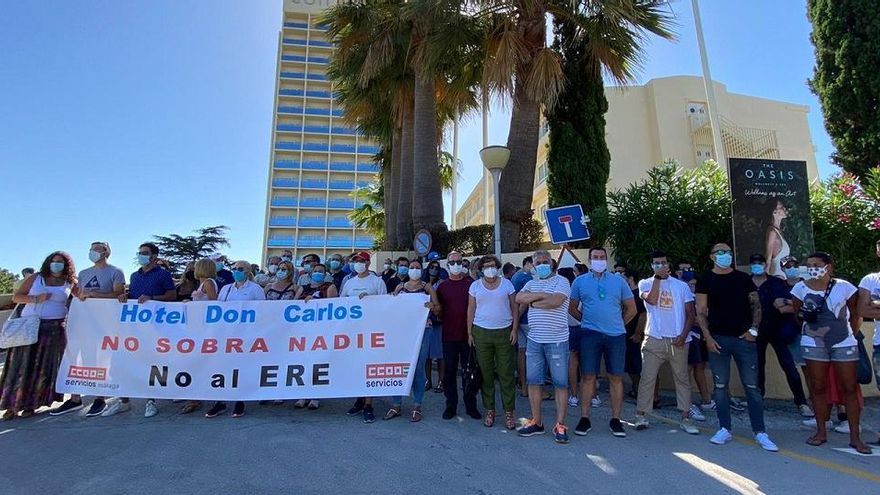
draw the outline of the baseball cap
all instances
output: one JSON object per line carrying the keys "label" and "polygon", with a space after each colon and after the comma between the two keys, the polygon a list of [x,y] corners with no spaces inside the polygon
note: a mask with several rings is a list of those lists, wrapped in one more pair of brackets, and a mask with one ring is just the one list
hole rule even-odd
{"label": "baseball cap", "polygon": [[749,263],[765,263],[766,259],[764,255],[760,254],[752,254],[749,258]]}
{"label": "baseball cap", "polygon": [[794,256],[792,255],[788,255],[780,260],[780,267],[783,267],[789,263],[792,262],[799,264],[799,260]]}
{"label": "baseball cap", "polygon": [[359,258],[366,262],[370,263],[370,254],[366,251],[362,251],[355,253],[352,257],[352,259],[357,258]]}
{"label": "baseball cap", "polygon": [[438,260],[440,257],[439,253],[438,253],[435,251],[431,251],[427,256],[427,260],[430,261]]}

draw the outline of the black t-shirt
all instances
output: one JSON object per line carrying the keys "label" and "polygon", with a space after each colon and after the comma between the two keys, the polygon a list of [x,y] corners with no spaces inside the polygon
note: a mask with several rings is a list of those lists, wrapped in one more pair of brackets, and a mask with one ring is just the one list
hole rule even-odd
{"label": "black t-shirt", "polygon": [[638,323],[639,318],[642,313],[646,312],[644,302],[641,298],[638,289],[633,289],[633,294],[637,310],[636,316],[625,325],[626,334],[628,337],[633,335],[635,333]]}
{"label": "black t-shirt", "polygon": [[703,294],[707,295],[709,329],[713,337],[717,335],[739,337],[751,327],[752,321],[752,313],[748,294],[758,291],[750,276],[735,269],[729,273],[722,275],[709,271],[697,280],[696,294]]}

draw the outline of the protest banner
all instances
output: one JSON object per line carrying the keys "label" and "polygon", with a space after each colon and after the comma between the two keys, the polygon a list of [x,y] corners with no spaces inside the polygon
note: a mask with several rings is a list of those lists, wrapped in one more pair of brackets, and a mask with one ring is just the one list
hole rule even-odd
{"label": "protest banner", "polygon": [[749,256],[756,253],[764,255],[768,261],[767,274],[784,278],[779,262],[788,255],[794,255],[802,261],[813,251],[813,235],[809,199],[809,181],[806,162],[786,160],[729,158],[730,185],[733,208],[732,212],[735,259],[738,267],[747,268]]}
{"label": "protest banner", "polygon": [[[56,383],[57,391],[84,395],[173,399],[220,400],[308,399],[409,395],[428,311],[425,305],[429,298],[421,293],[350,298],[316,299],[309,301],[266,301],[165,303],[90,299],[85,302],[74,300],[68,316],[68,341]],[[420,387],[425,377],[417,378]]]}

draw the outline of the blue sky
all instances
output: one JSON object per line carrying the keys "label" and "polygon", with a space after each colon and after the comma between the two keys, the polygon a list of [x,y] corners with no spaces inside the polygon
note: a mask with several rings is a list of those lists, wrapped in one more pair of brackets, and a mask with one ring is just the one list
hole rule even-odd
{"label": "blue sky", "polygon": [[[71,251],[79,268],[85,268],[90,241],[109,240],[114,253],[110,260],[129,274],[137,245],[156,234],[185,233],[204,226],[222,224],[231,227],[229,257],[260,260],[270,143],[277,35],[281,20],[279,0],[257,2],[160,0],[144,3],[107,0],[84,2],[18,2],[3,0],[0,21],[0,181],[6,206],[0,239],[0,266],[16,271],[27,265],[37,265],[54,249]],[[835,172],[827,157],[834,150],[823,127],[819,104],[804,83],[812,71],[813,55],[804,1],[745,0],[726,2],[702,0],[702,14],[714,80],[726,83],[729,91],[809,105],[811,131],[822,176]],[[679,39],[675,42],[650,42],[638,82],[664,76],[701,74],[689,1],[673,1]],[[460,144],[464,175],[458,190],[461,204],[480,176],[480,121],[474,116],[465,120]],[[490,121],[490,142],[505,143],[510,115],[496,108]]]}

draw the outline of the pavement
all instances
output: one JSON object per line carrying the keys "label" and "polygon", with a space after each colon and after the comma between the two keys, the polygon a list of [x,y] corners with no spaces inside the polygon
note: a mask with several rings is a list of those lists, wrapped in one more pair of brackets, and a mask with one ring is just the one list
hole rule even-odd
{"label": "pavement", "polygon": [[[377,422],[369,425],[345,414],[351,399],[323,401],[319,411],[293,410],[292,401],[279,406],[248,405],[246,417],[234,419],[227,415],[208,420],[202,416],[207,407],[187,417],[176,414],[181,405],[161,400],[159,416],[143,419],[143,400],[134,400],[132,411],[109,418],[84,418],[84,410],[56,418],[46,414],[0,423],[0,491],[3,495],[52,493],[155,494],[171,489],[176,493],[408,493],[479,494],[586,493],[692,494],[739,493],[880,493],[880,457],[864,457],[833,450],[847,446],[848,436],[830,432],[828,445],[812,448],[803,442],[810,435],[791,403],[768,401],[766,415],[768,431],[782,450],[778,453],[764,452],[752,441],[746,412],[734,413],[734,434],[738,440],[722,447],[707,442],[717,426],[715,415],[708,412],[701,436],[690,436],[678,429],[673,396],[663,396],[666,406],[653,414],[651,428],[641,432],[629,427],[626,439],[614,438],[606,428],[611,415],[606,391],[601,394],[603,405],[593,410],[593,429],[586,437],[574,436],[568,445],[555,445],[548,423],[547,434],[523,439],[503,428],[503,420],[490,429],[465,416],[442,420],[443,395],[427,392],[422,423],[408,422],[408,401],[404,401],[404,416],[383,422],[387,401],[376,400]],[[866,426],[880,427],[880,399],[866,401]],[[580,413],[568,407],[568,423],[572,431]],[[527,400],[518,397],[518,416],[527,416]],[[625,403],[624,420],[633,418],[635,404]],[[553,417],[553,401],[543,402],[544,414]],[[864,440],[877,441],[877,433],[865,430]]]}

